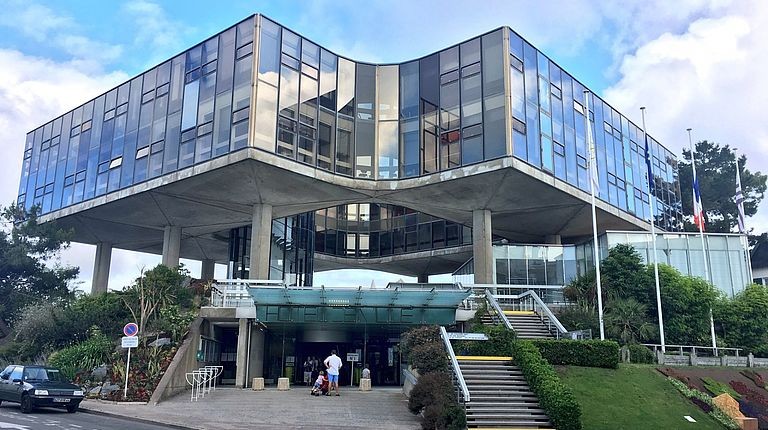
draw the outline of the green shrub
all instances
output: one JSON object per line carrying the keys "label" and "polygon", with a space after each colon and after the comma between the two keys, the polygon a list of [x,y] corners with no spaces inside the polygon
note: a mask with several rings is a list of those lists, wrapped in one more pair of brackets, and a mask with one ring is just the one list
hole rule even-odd
{"label": "green shrub", "polygon": [[561,430],[582,430],[581,417],[581,410],[571,390],[562,382],[552,366],[544,359],[538,348],[529,341],[515,341],[512,346],[514,362],[520,367],[532,391],[537,395],[540,404],[555,427]]}
{"label": "green shrub", "polygon": [[554,340],[542,339],[531,341],[539,350],[546,361],[554,365],[572,365],[586,367],[613,368],[617,368],[620,359],[618,343],[612,341],[590,340]]}
{"label": "green shrub", "polygon": [[436,372],[431,374],[420,375],[416,384],[411,391],[408,403],[408,408],[412,413],[417,414],[429,405],[437,403],[442,403],[455,402],[455,395],[450,374],[446,372]]}
{"label": "green shrub", "polygon": [[438,343],[442,342],[440,335],[440,331],[439,326],[433,325],[427,326],[420,326],[412,328],[404,333],[403,332],[401,343],[400,342],[401,353],[407,357],[409,357],[412,349],[417,346],[432,343]]}
{"label": "green shrub", "polygon": [[636,344],[627,345],[630,355],[630,362],[634,363],[645,364],[653,364],[657,361],[653,353],[649,348],[642,345]]}
{"label": "green shrub", "polygon": [[442,343],[432,342],[416,346],[411,349],[408,359],[411,366],[417,369],[421,375],[436,372],[443,372],[447,371],[449,366],[448,357],[446,353],[445,348]]}
{"label": "green shrub", "polygon": [[75,376],[79,371],[90,371],[99,366],[110,362],[110,357],[114,349],[114,345],[111,340],[100,332],[96,332],[87,340],[55,352],[49,358],[49,364],[60,369],[64,375],[73,380]]}
{"label": "green shrub", "polygon": [[408,407],[413,414],[422,414],[421,424],[423,429],[436,429],[457,430],[466,428],[466,416],[464,411],[456,402],[456,395],[450,374],[446,372],[436,372],[420,376],[410,395]]}
{"label": "green shrub", "polygon": [[506,329],[504,326],[499,325],[497,326],[487,326],[477,327],[478,331],[486,334],[490,338],[486,341],[463,341],[454,343],[454,350],[465,352],[469,355],[494,356],[512,356],[512,344],[516,339],[516,335],[514,331]]}

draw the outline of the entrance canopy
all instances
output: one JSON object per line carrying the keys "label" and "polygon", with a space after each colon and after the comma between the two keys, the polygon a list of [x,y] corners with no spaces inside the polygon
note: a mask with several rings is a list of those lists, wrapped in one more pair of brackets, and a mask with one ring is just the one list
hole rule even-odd
{"label": "entrance canopy", "polygon": [[367,288],[329,288],[256,286],[247,288],[257,310],[257,318],[265,323],[276,322],[291,322],[296,323],[315,322],[364,324],[368,323],[383,324],[453,324],[455,320],[455,311],[460,303],[471,294],[471,289],[457,288],[449,289],[399,286],[394,288],[375,289]]}

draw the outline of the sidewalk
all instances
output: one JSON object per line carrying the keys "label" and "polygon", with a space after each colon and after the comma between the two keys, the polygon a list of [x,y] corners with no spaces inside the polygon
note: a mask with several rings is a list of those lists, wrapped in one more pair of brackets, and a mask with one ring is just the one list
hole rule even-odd
{"label": "sidewalk", "polygon": [[359,392],[356,388],[342,387],[341,397],[316,397],[308,395],[309,387],[293,387],[288,391],[281,391],[271,388],[261,392],[231,388],[219,388],[196,402],[190,402],[189,391],[154,406],[139,404],[118,404],[88,399],[80,404],[84,412],[100,413],[194,429],[217,430],[242,429],[315,429],[319,427],[331,427],[345,429],[420,429],[419,421],[407,410],[407,401],[400,388],[375,388],[370,392]]}

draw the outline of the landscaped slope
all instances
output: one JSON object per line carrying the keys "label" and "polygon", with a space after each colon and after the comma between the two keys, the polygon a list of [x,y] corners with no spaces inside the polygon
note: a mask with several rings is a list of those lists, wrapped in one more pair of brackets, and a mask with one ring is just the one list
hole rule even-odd
{"label": "landscaped slope", "polygon": [[[571,388],[581,406],[583,427],[590,430],[641,429],[675,429],[679,428],[704,429],[723,429],[720,425],[685,398],[651,366],[633,365],[621,365],[617,370],[568,366],[557,368],[563,382]],[[692,417],[698,422],[690,423],[684,419],[685,414]]]}

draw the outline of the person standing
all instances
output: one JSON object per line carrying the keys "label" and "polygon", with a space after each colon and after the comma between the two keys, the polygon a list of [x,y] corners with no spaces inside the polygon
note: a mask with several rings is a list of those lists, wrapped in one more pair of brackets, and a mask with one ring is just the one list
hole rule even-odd
{"label": "person standing", "polygon": [[303,381],[307,386],[311,384],[312,370],[311,357],[306,357],[305,360],[303,364]]}
{"label": "person standing", "polygon": [[327,369],[328,377],[330,385],[328,395],[330,395],[330,390],[334,388],[336,392],[336,396],[340,396],[339,389],[339,371],[342,366],[342,361],[336,354],[336,350],[332,350],[331,355],[326,358],[323,363],[324,363]]}

